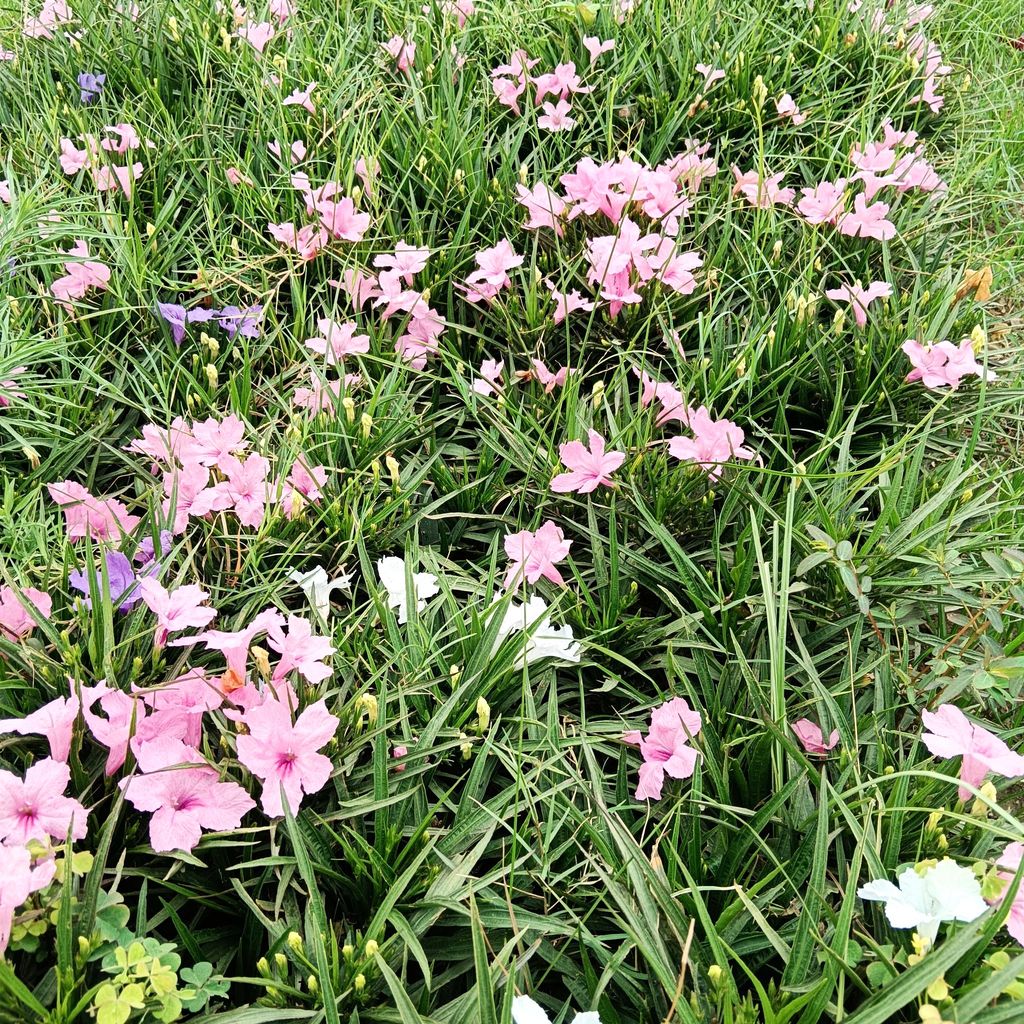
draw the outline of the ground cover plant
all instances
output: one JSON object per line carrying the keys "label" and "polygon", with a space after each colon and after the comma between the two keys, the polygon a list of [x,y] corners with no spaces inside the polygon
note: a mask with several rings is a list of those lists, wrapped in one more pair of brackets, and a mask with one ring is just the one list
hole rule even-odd
{"label": "ground cover plant", "polygon": [[1019,346],[1023,11],[1004,0],[935,3],[422,0],[336,3],[320,0],[36,0],[0,14],[0,1021],[20,1022],[437,1022],[999,1024],[1023,1017],[1024,477]]}

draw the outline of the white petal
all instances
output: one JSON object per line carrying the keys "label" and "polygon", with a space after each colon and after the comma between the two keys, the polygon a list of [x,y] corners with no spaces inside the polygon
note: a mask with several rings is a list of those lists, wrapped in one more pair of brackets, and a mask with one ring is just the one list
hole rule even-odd
{"label": "white petal", "polygon": [[544,1010],[530,996],[520,995],[513,1000],[511,1012],[514,1024],[550,1024],[550,1019]]}

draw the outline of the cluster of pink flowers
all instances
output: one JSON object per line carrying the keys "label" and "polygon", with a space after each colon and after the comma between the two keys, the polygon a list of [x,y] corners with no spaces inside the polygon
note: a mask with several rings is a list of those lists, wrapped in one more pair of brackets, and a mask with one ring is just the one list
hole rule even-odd
{"label": "cluster of pink flowers", "polygon": [[65,275],[54,280],[51,286],[51,294],[68,310],[72,309],[72,300],[83,299],[91,289],[102,291],[107,289],[111,274],[110,268],[102,262],[91,259],[87,243],[83,240],[77,240],[67,254],[76,258],[64,263]]}
{"label": "cluster of pink flowers", "polygon": [[394,60],[397,70],[408,75],[415,60],[416,48],[415,42],[400,35],[395,35],[385,42],[380,44],[382,49]]}
{"label": "cluster of pink flowers", "polygon": [[177,417],[167,429],[149,425],[143,428],[143,436],[130,444],[127,449],[148,456],[163,475],[163,515],[174,535],[183,532],[190,517],[201,518],[215,512],[233,510],[242,525],[257,529],[263,522],[270,505],[278,504],[289,519],[299,513],[305,504],[319,501],[328,473],[323,466],[310,466],[301,456],[295,460],[287,473],[272,478],[270,459],[250,451],[244,423],[232,414],[220,420],[214,417],[190,424]]}
{"label": "cluster of pink flowers", "polygon": [[316,188],[312,187],[307,175],[300,173],[292,176],[292,186],[303,195],[307,216],[317,218],[317,222],[298,227],[292,222],[268,225],[269,232],[277,241],[299,253],[306,260],[313,259],[332,239],[353,242],[361,241],[370,225],[370,215],[359,212],[352,197],[343,194],[343,186],[336,182],[328,182]]}
{"label": "cluster of pink flowers", "polygon": [[61,153],[59,160],[64,172],[70,176],[88,168],[95,187],[100,192],[122,190],[126,196],[131,196],[134,181],[138,180],[143,172],[143,163],[130,160],[124,162],[123,158],[142,147],[155,148],[155,144],[148,140],[144,143],[130,124],[122,123],[104,128],[108,135],[100,140],[90,134],[78,137],[84,144],[80,150],[70,138],[61,138]]}
{"label": "cluster of pink flowers", "polygon": [[905,377],[908,382],[920,381],[929,389],[949,388],[956,391],[965,376],[976,376],[987,381],[996,380],[996,373],[985,369],[977,360],[971,338],[965,338],[959,345],[946,341],[924,344],[912,339],[905,341],[901,348],[910,360],[913,368]]}
{"label": "cluster of pink flowers", "polygon": [[[277,35],[293,12],[292,0],[270,0],[268,7],[269,14],[273,21],[257,20],[239,0],[231,0],[231,14],[236,26],[236,36],[248,43],[258,55],[262,55],[266,47]],[[223,9],[223,5],[217,0],[215,6],[219,12]]]}
{"label": "cluster of pink flowers", "polygon": [[133,532],[140,522],[140,518],[129,514],[124,504],[116,499],[94,497],[84,486],[69,480],[49,484],[47,489],[51,498],[64,511],[67,539],[73,542],[88,537],[94,541],[109,541],[117,543]]}

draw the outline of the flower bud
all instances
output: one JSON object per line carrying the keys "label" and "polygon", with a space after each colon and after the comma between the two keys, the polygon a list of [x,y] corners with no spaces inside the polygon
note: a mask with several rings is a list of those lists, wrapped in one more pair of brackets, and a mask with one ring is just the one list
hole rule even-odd
{"label": "flower bud", "polygon": [[304,950],[304,942],[302,937],[297,931],[290,931],[287,937],[287,944],[295,953],[302,953]]}
{"label": "flower bud", "polygon": [[269,963],[265,957],[261,957],[257,962],[256,968],[259,975],[263,977],[270,977],[271,973]]}
{"label": "flower bud", "polygon": [[375,957],[379,950],[379,945],[376,941],[371,939],[365,944],[365,955],[369,958]]}
{"label": "flower bud", "polygon": [[353,986],[356,992],[362,992],[366,985],[366,980],[364,974],[358,974],[353,980]]}
{"label": "flower bud", "polygon": [[490,721],[490,708],[488,703],[483,696],[479,696],[476,706],[476,711],[479,721],[479,730],[482,735],[488,729]]}

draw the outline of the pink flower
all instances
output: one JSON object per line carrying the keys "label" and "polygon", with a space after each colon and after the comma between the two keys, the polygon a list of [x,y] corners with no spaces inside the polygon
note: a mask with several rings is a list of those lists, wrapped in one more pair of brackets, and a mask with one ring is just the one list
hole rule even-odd
{"label": "pink flower", "polygon": [[839,730],[833,730],[830,735],[827,744],[824,740],[821,727],[807,719],[802,719],[792,723],[791,727],[807,753],[817,755],[824,755],[839,742]]}
{"label": "pink flower", "polygon": [[855,237],[872,238],[883,241],[896,237],[896,228],[893,223],[885,219],[890,208],[888,204],[878,202],[868,205],[866,198],[862,193],[855,197],[853,211],[848,212],[839,220],[838,229],[841,234]]}
{"label": "pink flower", "polygon": [[327,245],[329,238],[327,231],[323,228],[312,225],[307,225],[297,229],[294,223],[288,222],[279,224],[268,223],[268,231],[277,241],[297,252],[303,260],[311,260]]}
{"label": "pink flower", "polygon": [[248,456],[244,463],[234,456],[227,456],[219,460],[218,465],[227,479],[195,496],[192,503],[191,514],[200,517],[211,511],[217,511],[233,508],[241,524],[256,529],[263,523],[268,495],[267,475],[270,468],[269,460],[260,455],[253,453]]}
{"label": "pink flower", "polygon": [[687,404],[678,388],[668,382],[657,381],[642,371],[635,371],[640,378],[642,385],[640,404],[642,408],[647,408],[652,402],[657,401],[661,407],[655,418],[655,425],[663,425],[668,422],[677,421],[687,427],[695,411]]}
{"label": "pink flower", "polygon": [[80,706],[77,696],[73,695],[69,698],[57,698],[23,718],[0,720],[0,734],[41,735],[47,738],[51,758],[57,762],[66,762],[69,756],[74,726],[79,714]]}
{"label": "pink flower", "polygon": [[266,46],[276,35],[276,30],[271,22],[261,22],[257,23],[249,21],[236,30],[236,35],[249,43],[258,54],[262,54]]}
{"label": "pink flower", "polygon": [[[94,687],[81,686],[82,705],[81,710],[85,723],[95,741],[108,748],[108,756],[105,767],[105,775],[111,775],[124,764],[130,741],[144,717],[145,709],[136,697],[109,687],[102,681]],[[101,717],[92,710],[98,700],[105,717]]]}
{"label": "pink flower", "polygon": [[312,82],[303,90],[295,90],[292,94],[282,101],[284,106],[295,105],[300,105],[311,114],[315,114],[316,110],[311,98],[313,92],[317,87],[317,82]]}
{"label": "pink flower", "polygon": [[459,286],[470,302],[484,301],[489,302],[503,289],[512,285],[507,271],[523,264],[524,257],[516,253],[507,239],[502,239],[499,243],[492,247],[479,251],[474,258],[479,268],[466,277],[465,286]]}
{"label": "pink flower", "polygon": [[220,651],[225,655],[226,669],[219,686],[224,694],[229,694],[243,686],[246,681],[249,648],[258,634],[266,632],[273,626],[280,628],[284,621],[280,613],[270,607],[257,615],[246,628],[236,631],[209,630],[201,634],[172,640],[169,646],[188,646],[201,642],[206,648]]}
{"label": "pink flower", "polygon": [[[550,94],[559,97],[559,108],[562,101],[566,101],[571,93],[591,93],[592,87],[583,87],[574,63],[569,63],[558,64],[553,72],[540,75],[532,80],[535,87],[535,104],[539,106],[545,96]],[[546,110],[550,104],[545,104]],[[568,110],[567,103],[564,110]]]}
{"label": "pink flower", "polygon": [[328,782],[332,769],[331,759],[317,752],[332,739],[340,723],[338,718],[328,713],[323,699],[305,709],[293,723],[291,710],[284,702],[268,697],[264,702],[246,711],[243,720],[249,731],[247,735],[238,735],[236,742],[239,761],[263,782],[262,808],[269,817],[283,816],[282,791],[292,813],[297,814],[303,796],[318,792]]}
{"label": "pink flower", "polygon": [[851,304],[857,326],[863,328],[867,323],[867,306],[876,299],[890,297],[893,292],[892,286],[886,282],[871,282],[866,289],[861,287],[858,281],[853,285],[843,285],[839,288],[826,290],[826,297],[838,302],[847,302]]}
{"label": "pink flower", "polygon": [[524,227],[530,231],[545,227],[551,227],[559,237],[565,233],[559,220],[566,208],[565,202],[545,184],[539,183],[529,190],[523,184],[517,184],[518,202],[526,208],[529,218]]}
{"label": "pink flower", "polygon": [[367,301],[379,297],[380,293],[376,276],[364,274],[357,269],[350,269],[343,272],[339,282],[332,282],[346,293],[356,309],[361,308]]}
{"label": "pink flower", "polygon": [[147,607],[157,616],[158,622],[154,637],[154,647],[163,647],[170,633],[190,628],[200,628],[209,624],[217,615],[217,609],[201,604],[211,596],[197,585],[184,585],[170,592],[151,576],[146,576],[139,585],[139,593]]}
{"label": "pink flower", "polygon": [[268,629],[268,645],[282,656],[274,669],[273,676],[274,681],[284,679],[291,671],[296,671],[312,684],[321,682],[332,674],[332,669],[322,663],[323,659],[333,654],[335,650],[327,638],[313,635],[310,621],[290,614],[287,620],[287,633],[277,623]]}
{"label": "pink flower", "polygon": [[398,70],[407,74],[415,59],[416,45],[413,41],[408,41],[400,35],[395,35],[386,42],[381,44],[382,49],[394,59]]}
{"label": "pink flower", "polygon": [[905,378],[909,382],[920,380],[927,388],[934,389],[945,387],[957,390],[964,376],[975,375],[989,382],[997,377],[994,372],[985,370],[977,361],[970,338],[963,340],[959,347],[948,341],[924,344],[912,339],[905,342],[902,348],[914,367]]}
{"label": "pink flower", "polygon": [[782,188],[781,183],[784,175],[781,173],[767,177],[762,181],[759,174],[755,169],[741,174],[738,167],[733,164],[732,169],[736,183],[733,189],[733,195],[742,194],[752,206],[765,209],[778,205],[791,205],[795,196],[795,190],[791,188]]}
{"label": "pink flower", "polygon": [[[136,690],[136,694],[156,714],[145,720],[147,723],[158,720],[164,723],[175,722],[174,732],[180,732],[182,741],[189,746],[196,747],[201,743],[203,718],[206,712],[220,708],[224,702],[224,695],[218,686],[216,678],[208,677],[204,669],[194,668],[171,682],[158,687]],[[147,750],[155,749],[153,738],[139,745],[139,757]],[[143,764],[143,770],[150,771],[155,769]]]}
{"label": "pink flower", "polygon": [[602,41],[596,36],[583,36],[583,43],[590,56],[590,63],[592,67],[603,53],[609,52],[615,48],[615,40],[613,39]]}
{"label": "pink flower", "polygon": [[[1007,845],[996,863],[998,867],[1007,868],[1009,873],[998,872],[998,877],[1007,883],[1011,883],[1024,857],[1024,843],[1015,842]],[[1018,942],[1024,945],[1024,885],[1017,893],[1005,922],[1007,932]]]}
{"label": "pink flower", "polygon": [[119,784],[125,793],[125,798],[139,811],[152,812],[149,830],[150,844],[155,852],[190,851],[199,843],[203,830],[228,831],[239,827],[245,814],[256,806],[255,801],[236,782],[220,781],[217,771],[200,760],[198,753],[178,741],[162,745],[161,758],[148,760],[145,773],[121,780]]}
{"label": "pink flower", "polygon": [[82,486],[69,480],[47,485],[50,497],[64,510],[68,540],[75,541],[88,536],[95,541],[109,540],[118,541],[133,531],[140,521],[138,517],[129,515],[124,505],[117,500],[95,498]]}
{"label": "pink flower", "polygon": [[807,118],[806,114],[800,112],[799,108],[789,93],[785,93],[776,103],[777,112],[781,118],[789,117],[794,125],[798,126],[805,122]]}
{"label": "pink flower", "polygon": [[703,89],[706,91],[717,82],[726,78],[726,73],[723,69],[715,68],[708,64],[696,63],[695,70],[704,77]]}
{"label": "pink flower", "polygon": [[737,424],[725,419],[714,421],[705,406],[701,406],[690,414],[688,426],[694,433],[693,439],[682,436],[672,438],[669,443],[669,451],[675,457],[685,461],[693,461],[707,471],[711,480],[719,480],[725,463],[732,459],[752,460],[756,455],[753,451],[743,446],[744,432]]}
{"label": "pink flower", "polygon": [[34,588],[28,587],[16,592],[10,586],[0,586],[0,637],[9,640],[19,640],[30,634],[36,625],[36,619],[28,612],[25,602],[31,603],[42,618],[49,619],[52,611],[52,600],[49,595]]}
{"label": "pink flower", "polygon": [[67,764],[46,757],[29,767],[23,780],[10,772],[0,770],[0,842],[23,845],[34,839],[44,842],[51,838],[81,840],[87,835],[87,810],[76,800],[63,795],[70,781],[70,769]]}
{"label": "pink flower", "polygon": [[172,534],[178,535],[185,531],[194,499],[208,488],[210,470],[198,462],[188,461],[181,469],[171,470],[164,474],[162,486],[166,497],[162,504],[162,513],[165,519],[170,521]]}
{"label": "pink flower", "polygon": [[639,745],[644,761],[639,770],[639,780],[635,795],[637,800],[660,799],[665,776],[678,779],[689,778],[693,773],[699,753],[689,745],[689,740],[698,734],[702,726],[701,714],[691,709],[684,698],[674,698],[652,711],[650,727],[645,739],[638,730],[623,735],[624,742]]}
{"label": "pink flower", "polygon": [[325,355],[327,364],[333,365],[342,362],[347,355],[368,353],[370,345],[369,335],[355,333],[358,328],[354,320],[340,324],[328,318],[320,318],[317,323],[320,336],[307,339],[305,345],[313,351]]}
{"label": "pink flower", "polygon": [[544,112],[537,120],[538,126],[554,132],[569,130],[576,124],[576,120],[568,115],[571,109],[570,103],[566,100],[559,100],[556,105],[546,101],[542,108]]}
{"label": "pink flower", "polygon": [[959,777],[962,784],[958,790],[959,799],[965,801],[972,795],[969,787],[978,788],[988,773],[1009,778],[1024,776],[1024,757],[1015,753],[1000,739],[982,726],[971,723],[959,708],[950,704],[942,704],[934,712],[922,711],[922,723],[930,732],[922,732],[922,742],[933,755],[943,758],[963,757]]}
{"label": "pink flower", "polygon": [[327,481],[328,474],[326,468],[322,466],[309,467],[299,458],[293,464],[288,475],[281,484],[279,502],[284,507],[286,518],[295,518],[308,502],[317,502],[322,496],[321,489]]}
{"label": "pink flower", "polygon": [[0,380],[0,409],[9,407],[12,399],[22,399],[26,398],[26,394],[18,388],[17,378],[28,370],[26,366],[18,366],[13,368],[9,372],[13,375],[9,378],[4,380]]}
{"label": "pink flower", "polygon": [[514,113],[519,114],[518,97],[523,94],[526,88],[525,82],[516,81],[508,78],[492,78],[492,89],[499,103],[510,108]]}
{"label": "pink flower", "polygon": [[[408,748],[404,745],[395,745],[392,750],[392,756],[395,760],[400,761],[408,755]],[[406,765],[402,763],[398,763],[393,768],[394,773],[400,773],[406,771]]]}
{"label": "pink flower", "polygon": [[591,428],[588,432],[589,450],[578,440],[563,443],[559,449],[561,461],[571,472],[557,474],[551,483],[551,489],[557,493],[575,492],[580,493],[590,493],[600,486],[614,487],[610,474],[620,467],[625,459],[625,453],[617,451],[605,452],[605,439]]}
{"label": "pink flower", "polygon": [[254,183],[251,178],[236,167],[229,167],[225,169],[225,176],[229,184],[233,186],[238,186],[244,184],[253,187]]}
{"label": "pink flower", "polygon": [[475,393],[485,396],[489,396],[494,393],[496,389],[500,390],[501,386],[499,382],[504,370],[504,362],[491,359],[484,359],[479,369],[479,377],[473,382],[472,389]]}
{"label": "pink flower", "polygon": [[566,557],[573,542],[564,540],[563,532],[552,520],[546,520],[537,531],[522,530],[518,533],[505,535],[504,548],[510,562],[505,581],[506,589],[523,581],[533,585],[542,577],[561,586],[564,581],[554,564]]}
{"label": "pink flower", "polygon": [[551,394],[555,387],[561,387],[565,385],[568,374],[574,371],[565,365],[554,372],[550,371],[540,359],[534,358],[532,361],[533,375],[544,388],[546,394]]}
{"label": "pink flower", "polygon": [[183,464],[196,462],[204,466],[217,466],[225,473],[230,457],[248,448],[249,444],[244,438],[246,428],[244,422],[235,415],[229,415],[220,420],[212,416],[203,421],[193,423],[191,427],[191,436],[184,439],[178,456]]}
{"label": "pink flower", "polygon": [[[307,150],[303,140],[296,140],[290,146],[290,158],[292,164],[298,164],[305,158]],[[276,139],[267,144],[268,149],[276,158],[281,159],[283,150],[280,142]]]}
{"label": "pink flower", "polygon": [[376,267],[383,268],[396,275],[401,277],[407,285],[412,285],[414,275],[425,269],[430,253],[428,248],[410,246],[401,239],[396,246],[394,254],[382,254],[375,257],[372,264]]}
{"label": "pink flower", "polygon": [[813,188],[801,188],[803,197],[796,204],[797,211],[811,225],[834,224],[842,212],[845,203],[847,179],[841,178],[833,182],[822,182]]}
{"label": "pink flower", "polygon": [[56,279],[51,286],[52,295],[68,309],[72,300],[83,298],[90,289],[106,290],[111,274],[110,267],[100,262],[88,259],[89,251],[86,242],[79,239],[67,254],[84,258],[82,262],[70,261],[65,263],[66,276]]}
{"label": "pink flower", "polygon": [[339,202],[330,199],[322,198],[315,202],[316,211],[324,228],[335,238],[356,242],[361,241],[370,225],[370,215],[359,213],[352,199],[346,196]]}
{"label": "pink flower", "polygon": [[5,951],[9,942],[14,913],[28,898],[34,892],[47,886],[55,875],[56,861],[51,855],[36,866],[32,865],[32,855],[25,845],[0,845],[0,955]]}
{"label": "pink flower", "polygon": [[565,293],[556,290],[550,282],[546,282],[551,292],[551,296],[555,304],[555,310],[553,316],[553,323],[557,325],[563,321],[565,317],[577,311],[594,311],[595,303],[590,300],[584,299],[581,293],[575,289]]}

